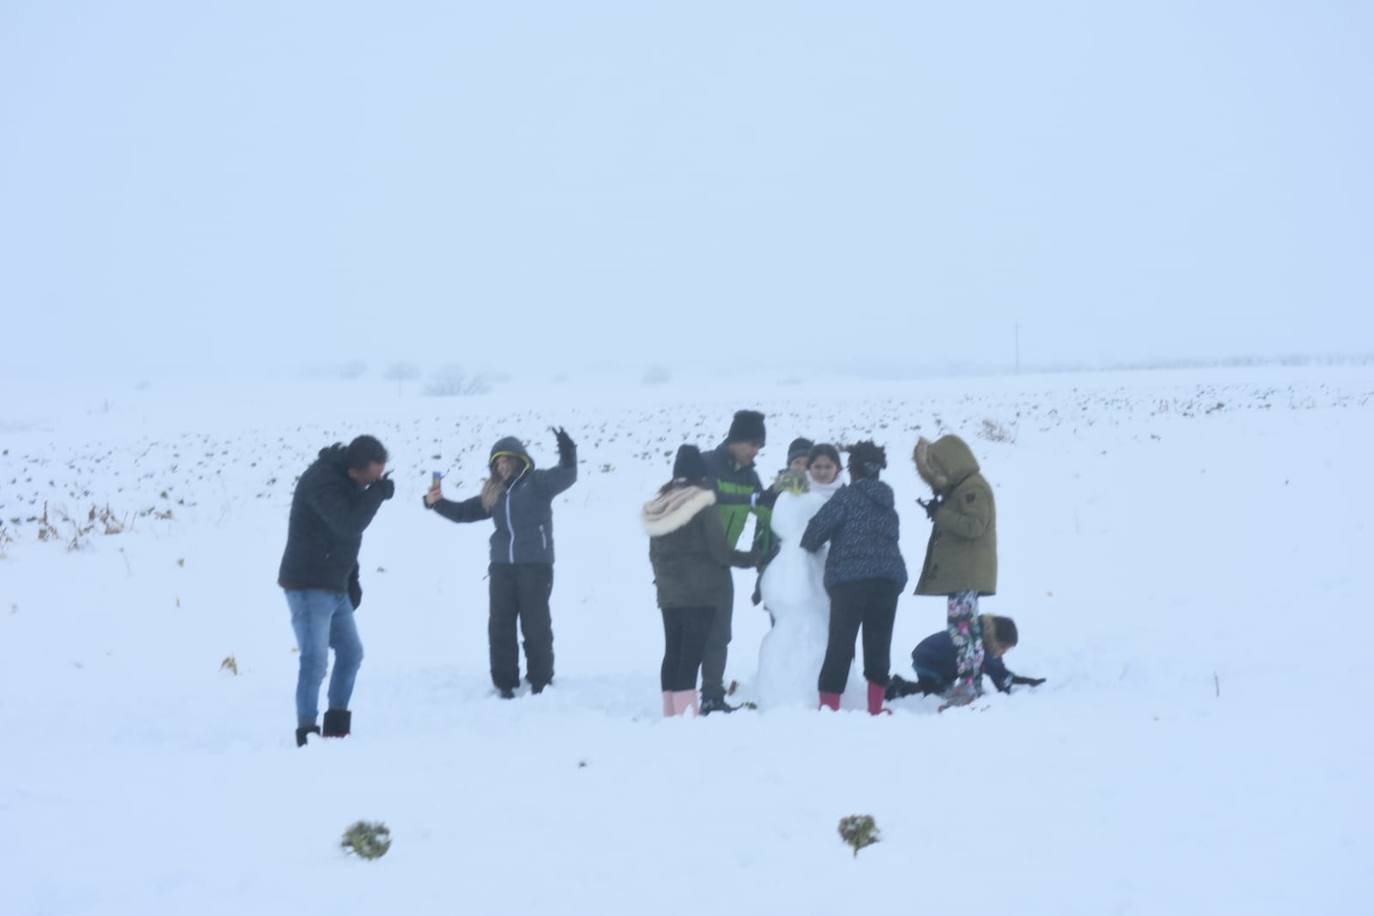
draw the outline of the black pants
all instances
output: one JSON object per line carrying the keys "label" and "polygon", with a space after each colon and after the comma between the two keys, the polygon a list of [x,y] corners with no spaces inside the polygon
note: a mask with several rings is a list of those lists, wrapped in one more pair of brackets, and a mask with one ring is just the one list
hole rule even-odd
{"label": "black pants", "polygon": [[523,636],[529,683],[536,690],[540,690],[553,680],[554,672],[553,636],[551,624],[550,599],[553,583],[553,567],[549,564],[491,564],[489,571],[489,641],[491,677],[497,689],[516,689],[520,681],[517,621]]}
{"label": "black pants", "polygon": [[661,690],[666,691],[687,691],[696,689],[698,671],[701,665],[708,634],[716,612],[715,607],[675,607],[662,609],[665,637],[665,650],[661,668]]}
{"label": "black pants", "polygon": [[865,678],[872,683],[886,686],[890,668],[890,647],[900,587],[896,582],[884,579],[868,579],[838,584],[830,589],[831,605],[828,644],[819,679],[819,691],[830,693],[843,693],[854,655],[856,637],[862,627]]}
{"label": "black pants", "polygon": [[728,654],[728,646],[732,637],[732,620],[734,600],[733,578],[730,578],[722,593],[719,606],[715,609],[710,622],[702,662],[702,681],[701,692],[703,701],[723,701],[726,694],[724,678]]}

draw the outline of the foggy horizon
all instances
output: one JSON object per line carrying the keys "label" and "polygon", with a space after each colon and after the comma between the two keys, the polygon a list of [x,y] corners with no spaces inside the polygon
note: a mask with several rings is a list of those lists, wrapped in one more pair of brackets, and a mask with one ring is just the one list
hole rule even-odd
{"label": "foggy horizon", "polygon": [[0,374],[36,383],[46,374],[155,378],[202,374],[281,374],[362,360],[373,378],[398,361],[536,378],[606,366],[688,373],[727,366],[782,372],[1011,371],[1018,355],[1024,369],[1312,356],[1364,358],[1374,340],[1374,177],[1372,10],[1353,3],[1294,9],[1174,3],[1123,11],[1086,3],[957,11],[905,5],[587,3],[510,8],[413,2],[379,11],[359,4],[239,4],[217,9],[151,2],[114,6],[14,3],[0,13],[0,113],[10,141],[0,151],[0,293],[11,347]]}

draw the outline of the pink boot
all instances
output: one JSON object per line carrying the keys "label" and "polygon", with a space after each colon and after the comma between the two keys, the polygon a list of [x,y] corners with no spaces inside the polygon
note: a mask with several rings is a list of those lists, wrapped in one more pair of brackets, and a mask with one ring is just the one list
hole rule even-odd
{"label": "pink boot", "polygon": [[663,716],[668,717],[674,715],[673,693],[669,691],[662,691],[663,709]]}
{"label": "pink boot", "polygon": [[893,714],[891,709],[884,707],[885,695],[885,686],[870,681],[868,683],[867,702],[869,715]]}
{"label": "pink boot", "polygon": [[696,690],[675,691],[672,696],[674,715],[683,715],[690,711],[693,717],[699,716],[699,709],[698,696]]}
{"label": "pink boot", "polygon": [[839,711],[840,707],[841,694],[821,691],[819,695],[820,699],[820,704],[818,709],[827,708],[835,711]]}

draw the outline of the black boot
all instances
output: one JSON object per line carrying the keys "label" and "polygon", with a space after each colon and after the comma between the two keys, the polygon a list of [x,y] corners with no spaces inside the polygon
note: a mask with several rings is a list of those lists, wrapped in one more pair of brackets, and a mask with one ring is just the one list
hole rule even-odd
{"label": "black boot", "polygon": [[321,730],[317,725],[297,727],[295,733],[297,747],[304,747],[307,743],[307,736],[312,733],[319,735]]}
{"label": "black boot", "polygon": [[890,677],[885,693],[885,698],[890,701],[923,692],[917,682],[911,682],[895,674]]}
{"label": "black boot", "polygon": [[705,716],[715,712],[730,713],[737,711],[740,707],[728,703],[722,698],[703,698],[699,705],[699,715]]}
{"label": "black boot", "polygon": [[350,734],[351,720],[351,712],[347,710],[331,710],[325,712],[323,720],[323,737],[344,737]]}

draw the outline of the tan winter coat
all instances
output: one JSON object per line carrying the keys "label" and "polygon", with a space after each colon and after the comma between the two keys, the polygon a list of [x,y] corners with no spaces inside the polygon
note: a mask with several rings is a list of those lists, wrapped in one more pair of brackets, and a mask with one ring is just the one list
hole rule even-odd
{"label": "tan winter coat", "polygon": [[933,520],[933,527],[922,572],[915,591],[916,595],[948,595],[962,591],[975,591],[982,595],[995,595],[997,575],[996,512],[992,489],[979,470],[977,462],[967,444],[957,436],[947,435],[932,443],[923,438],[919,440],[913,455],[920,476],[942,500]]}

